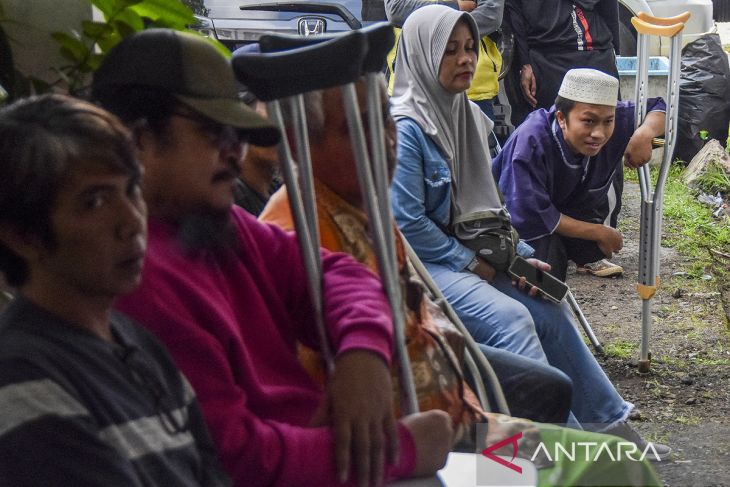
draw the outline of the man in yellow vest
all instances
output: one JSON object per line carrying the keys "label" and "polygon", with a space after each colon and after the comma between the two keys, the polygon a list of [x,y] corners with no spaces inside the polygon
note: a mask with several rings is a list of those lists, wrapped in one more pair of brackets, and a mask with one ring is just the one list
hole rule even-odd
{"label": "man in yellow vest", "polygon": [[467,11],[475,18],[480,34],[479,53],[477,67],[471,88],[467,92],[469,99],[477,104],[490,119],[494,120],[493,100],[497,95],[499,88],[498,78],[502,65],[502,57],[495,43],[489,36],[498,30],[501,24],[505,0],[385,0],[385,8],[388,20],[396,26],[396,44],[388,56],[389,92],[392,92],[393,74],[396,69],[395,62],[397,48],[400,35],[400,27],[408,16],[416,9],[426,5],[437,4],[446,5],[458,10]]}

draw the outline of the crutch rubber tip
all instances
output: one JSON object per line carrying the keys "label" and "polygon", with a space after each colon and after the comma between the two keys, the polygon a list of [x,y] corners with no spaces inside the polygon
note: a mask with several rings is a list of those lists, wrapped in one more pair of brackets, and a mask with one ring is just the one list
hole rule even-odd
{"label": "crutch rubber tip", "polygon": [[649,360],[639,360],[638,363],[638,372],[641,374],[645,374],[650,372],[650,367],[651,361]]}
{"label": "crutch rubber tip", "polygon": [[599,345],[595,345],[594,348],[597,353],[602,356],[606,356],[605,351],[601,344],[597,344]]}

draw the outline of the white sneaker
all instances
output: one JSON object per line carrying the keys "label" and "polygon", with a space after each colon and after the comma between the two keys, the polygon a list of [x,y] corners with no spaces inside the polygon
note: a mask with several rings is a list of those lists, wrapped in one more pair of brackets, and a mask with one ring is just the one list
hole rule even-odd
{"label": "white sneaker", "polygon": [[612,263],[606,259],[602,259],[592,263],[585,264],[582,266],[578,266],[577,271],[583,273],[589,273],[598,277],[609,277],[621,275],[624,271],[622,267],[616,264]]}

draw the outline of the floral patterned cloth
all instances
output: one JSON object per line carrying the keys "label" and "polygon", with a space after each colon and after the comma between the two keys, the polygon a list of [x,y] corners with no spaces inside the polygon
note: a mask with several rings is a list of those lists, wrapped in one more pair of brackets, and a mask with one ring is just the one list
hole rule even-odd
{"label": "floral patterned cloth", "polygon": [[[406,318],[406,341],[417,393],[420,411],[439,409],[447,412],[452,418],[454,426],[460,438],[476,422],[484,421],[485,416],[475,395],[464,381],[462,367],[464,345],[463,337],[435,303],[428,297],[427,289],[407,260],[401,238],[394,224],[400,278],[405,302]],[[377,260],[372,241],[369,235],[366,214],[349,204],[321,183],[317,183],[316,188],[320,238],[322,246],[330,250],[348,253],[377,273]],[[293,220],[291,216],[286,190],[283,188],[273,195],[260,218],[264,221],[276,224],[288,230],[293,230]],[[300,359],[313,376],[324,383],[324,371],[319,354],[301,345]],[[400,416],[400,397],[401,391],[398,366],[395,362],[391,367],[396,415]]]}

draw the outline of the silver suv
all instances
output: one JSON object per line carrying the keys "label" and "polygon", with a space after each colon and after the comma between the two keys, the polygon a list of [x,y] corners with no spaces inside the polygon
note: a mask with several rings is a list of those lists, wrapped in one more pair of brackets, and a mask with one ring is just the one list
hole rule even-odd
{"label": "silver suv", "polygon": [[326,32],[334,33],[356,29],[377,21],[386,20],[383,0],[307,1],[203,0],[204,8],[196,10],[198,22],[195,28],[205,34],[216,38],[231,50],[246,44],[258,41],[262,34],[269,32],[306,35],[314,35]]}

